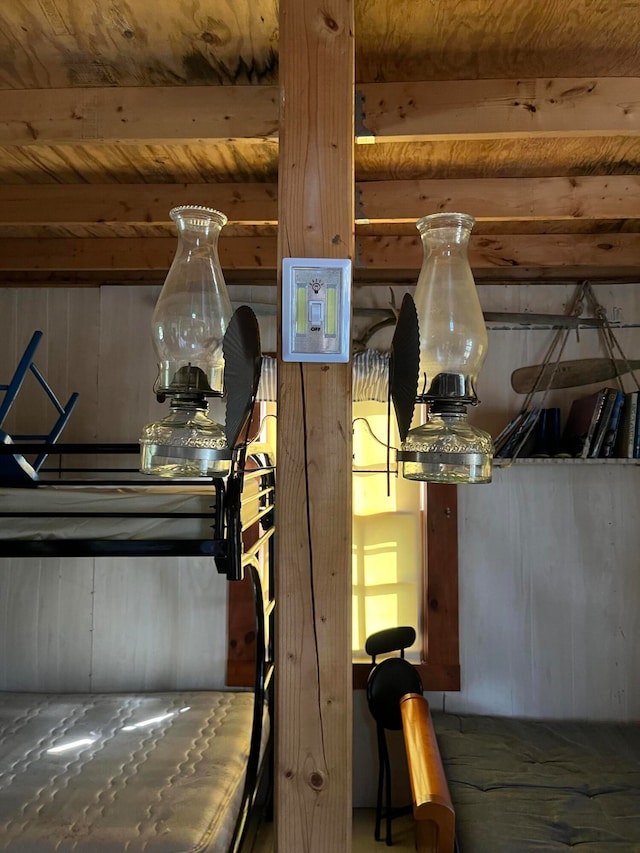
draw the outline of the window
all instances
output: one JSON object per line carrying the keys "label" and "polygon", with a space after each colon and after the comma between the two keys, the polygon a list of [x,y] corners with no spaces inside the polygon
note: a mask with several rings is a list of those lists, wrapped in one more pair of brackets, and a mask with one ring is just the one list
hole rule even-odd
{"label": "window", "polygon": [[[421,642],[420,606],[424,560],[422,485],[396,476],[387,477],[387,404],[372,402],[360,402],[353,405],[354,430],[353,435],[353,587],[352,650],[354,661],[369,661],[364,649],[366,637],[379,630],[400,625],[412,625],[416,630],[418,639],[407,655],[416,662],[420,660]],[[392,418],[390,444],[398,447],[397,428]],[[393,467],[396,461],[392,451],[390,462]]]}
{"label": "window", "polygon": [[[364,687],[371,662],[363,649],[366,637],[378,630],[399,625],[412,625],[416,630],[417,640],[406,656],[418,665],[425,690],[459,690],[458,597],[457,561],[457,495],[455,486],[417,483],[392,474],[387,479],[387,405],[380,403],[354,403],[353,470],[353,612],[352,645],[355,687]],[[392,416],[389,443],[397,448],[399,442],[395,420]],[[391,450],[390,462],[392,470],[396,460]]]}
{"label": "window", "polygon": [[[391,474],[387,496],[387,404],[368,402],[354,403],[353,558],[353,614],[352,643],[354,687],[364,688],[370,668],[370,660],[364,651],[366,637],[377,630],[396,625],[414,625],[418,640],[407,656],[416,663],[426,690],[451,691],[460,689],[458,630],[457,527],[457,495],[455,486],[431,484],[422,485]],[[228,683],[234,685],[247,684],[252,665],[253,649],[246,639],[251,636],[253,621],[250,591],[241,584],[229,584],[229,644]],[[262,438],[275,447],[275,404],[263,404],[261,408]],[[398,446],[397,430],[392,416],[390,445]],[[391,450],[390,463],[395,466],[395,456]]]}

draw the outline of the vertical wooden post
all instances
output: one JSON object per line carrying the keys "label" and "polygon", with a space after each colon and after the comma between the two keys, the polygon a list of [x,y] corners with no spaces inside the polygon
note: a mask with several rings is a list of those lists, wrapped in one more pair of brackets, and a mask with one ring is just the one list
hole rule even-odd
{"label": "vertical wooden post", "polygon": [[429,483],[427,487],[427,579],[424,611],[427,621],[427,648],[423,650],[427,661],[435,669],[439,669],[441,678],[447,678],[451,685],[449,689],[460,689],[458,622],[458,538],[457,485]]}
{"label": "vertical wooden post", "polygon": [[[352,454],[351,401],[351,364],[287,364],[278,359],[278,396],[277,477],[278,481],[276,693],[275,837],[278,853],[348,853],[351,849],[352,753],[351,598],[351,481]],[[284,257],[353,258],[354,201],[354,55],[353,0],[281,0],[279,37],[281,114],[279,160],[279,261]]]}

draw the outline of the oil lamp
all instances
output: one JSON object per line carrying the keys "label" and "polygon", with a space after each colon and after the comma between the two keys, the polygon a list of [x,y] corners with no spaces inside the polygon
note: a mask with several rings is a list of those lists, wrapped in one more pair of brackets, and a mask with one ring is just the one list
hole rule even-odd
{"label": "oil lamp", "polygon": [[[422,239],[424,256],[414,296],[419,352],[417,356],[417,387],[412,401],[428,405],[428,422],[406,432],[398,458],[403,464],[403,476],[410,479],[447,483],[482,483],[491,481],[493,446],[490,434],[474,427],[467,421],[467,406],[478,403],[476,388],[477,377],[486,356],[488,340],[485,324],[467,254],[468,242],[475,220],[470,215],[459,213],[441,213],[423,217],[416,223]],[[396,351],[407,347],[411,337],[403,334],[403,342],[396,341]],[[405,421],[408,429],[413,411],[411,407],[411,415]],[[396,376],[400,366],[396,352]],[[409,370],[412,385],[414,372]]]}
{"label": "oil lamp", "polygon": [[217,253],[218,236],[227,219],[223,213],[203,206],[182,206],[171,209],[170,215],[177,228],[179,244],[152,316],[152,338],[158,361],[158,376],[154,387],[159,403],[170,397],[170,414],[161,420],[146,426],[140,438],[142,472],[167,477],[225,476],[230,470],[231,454],[224,427],[208,417],[208,398],[221,397],[224,392],[224,372],[223,339],[232,315],[232,308]]}

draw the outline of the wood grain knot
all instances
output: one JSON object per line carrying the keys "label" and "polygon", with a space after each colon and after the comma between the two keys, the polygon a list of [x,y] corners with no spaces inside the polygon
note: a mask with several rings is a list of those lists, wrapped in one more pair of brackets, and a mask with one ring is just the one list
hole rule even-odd
{"label": "wood grain knot", "polygon": [[324,787],[324,777],[322,773],[317,770],[310,775],[309,779],[309,783],[312,789],[316,791],[321,791]]}
{"label": "wood grain knot", "polygon": [[327,28],[333,32],[338,32],[339,28],[337,21],[329,15],[325,13],[324,18],[324,23]]}

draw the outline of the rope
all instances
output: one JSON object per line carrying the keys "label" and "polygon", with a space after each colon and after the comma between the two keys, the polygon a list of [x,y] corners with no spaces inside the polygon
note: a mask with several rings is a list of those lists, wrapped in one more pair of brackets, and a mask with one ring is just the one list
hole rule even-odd
{"label": "rope", "polygon": [[[590,283],[586,282],[586,291],[591,309],[596,317],[602,321],[602,332],[604,344],[611,360],[615,364],[615,350],[619,353],[621,359],[624,363],[626,368],[625,372],[630,373],[637,388],[640,392],[640,382],[636,374],[636,371],[631,369],[630,362],[619,343],[609,322],[605,310],[596,298]],[[619,389],[624,391],[622,377],[616,368],[616,378]]]}
{"label": "rope", "polygon": [[[543,391],[543,395],[539,405],[537,414],[532,419],[520,442],[514,450],[511,458],[514,460],[518,457],[521,450],[526,444],[539,419],[540,412],[543,408],[556,372],[566,346],[570,330],[568,327],[557,330],[544,358],[537,378],[532,389],[526,396],[522,407],[523,411],[529,411],[534,397],[539,391]],[[584,305],[584,301],[588,286],[588,281],[577,286],[567,312],[567,316],[581,317]],[[548,364],[552,362],[552,358],[556,349],[555,361],[547,381],[546,387],[542,389],[542,378]]]}
{"label": "rope", "polygon": [[[594,316],[602,322],[601,330],[603,342],[609,357],[615,366],[615,351],[619,353],[620,359],[625,363],[625,373],[630,373],[636,386],[640,392],[640,382],[620,344],[607,317],[606,310],[597,300],[590,281],[583,281],[576,289],[567,312],[568,316],[580,317],[584,309],[585,299]],[[530,436],[538,421],[540,412],[543,408],[567,342],[570,329],[560,329],[556,333],[542,363],[540,372],[532,390],[527,394],[523,406],[523,411],[529,411],[534,395],[543,390],[543,395],[538,408],[538,413],[533,419],[522,439],[512,454],[512,460],[516,459]],[[557,347],[560,347],[555,357],[555,364],[543,389],[541,380],[547,366],[551,361]],[[624,391],[622,377],[616,367],[616,380],[619,389]]]}

